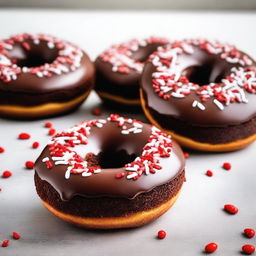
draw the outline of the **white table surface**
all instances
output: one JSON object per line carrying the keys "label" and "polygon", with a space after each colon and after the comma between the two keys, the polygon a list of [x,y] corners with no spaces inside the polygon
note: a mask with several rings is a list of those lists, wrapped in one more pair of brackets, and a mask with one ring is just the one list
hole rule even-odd
{"label": "white table surface", "polygon": [[[13,176],[8,179],[0,179],[0,186],[2,190],[0,194],[0,241],[10,238],[10,244],[8,248],[0,248],[0,256],[18,256],[22,255],[31,256],[59,256],[84,255],[88,256],[123,255],[152,255],[192,256],[203,255],[204,245],[210,242],[217,242],[220,249],[213,255],[230,256],[240,255],[240,249],[243,244],[250,243],[256,245],[256,239],[246,239],[242,234],[243,229],[247,227],[256,228],[256,175],[255,158],[256,144],[237,152],[221,154],[206,154],[193,152],[187,162],[187,181],[184,185],[182,193],[177,202],[169,212],[154,222],[144,227],[135,229],[114,231],[90,231],[76,228],[54,217],[41,205],[34,188],[33,179],[33,171],[25,170],[23,166],[26,160],[35,160],[49,138],[43,124],[45,120],[25,122],[0,119],[0,145],[6,149],[5,153],[0,155],[0,172],[7,169],[13,171]],[[0,38],[5,38],[12,34],[24,32],[40,32],[49,33],[74,42],[80,45],[93,59],[110,44],[135,37],[142,37],[150,35],[166,36],[175,39],[195,37],[204,37],[233,43],[256,58],[256,38],[255,33],[256,13],[228,13],[150,12],[101,12],[40,10],[0,10]],[[94,92],[77,112],[61,117],[54,118],[50,120],[58,130],[66,128],[81,120],[93,118],[90,112],[93,107],[100,106],[100,102]],[[221,209],[225,203],[231,203],[237,205],[240,210],[236,216],[230,216]],[[18,134],[23,131],[28,132],[33,136],[27,141],[16,140]],[[160,241],[154,237],[159,229],[166,229],[167,235],[166,239]],[[221,164],[226,161],[232,162],[233,168],[229,172],[222,169]],[[22,235],[21,240],[15,241],[9,237],[14,230]],[[34,140],[41,142],[40,148],[35,150],[30,147]],[[204,174],[207,169],[213,169],[214,175],[211,179]],[[138,119],[145,120],[142,114],[133,114]],[[103,110],[103,116],[108,114],[108,110]]]}

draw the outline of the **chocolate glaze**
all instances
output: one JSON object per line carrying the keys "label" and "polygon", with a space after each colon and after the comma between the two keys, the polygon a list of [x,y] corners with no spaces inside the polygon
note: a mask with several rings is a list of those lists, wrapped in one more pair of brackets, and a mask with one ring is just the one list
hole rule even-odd
{"label": "chocolate glaze", "polygon": [[[87,177],[83,177],[78,174],[71,174],[70,179],[65,179],[66,165],[59,165],[55,166],[51,169],[47,169],[45,163],[42,162],[42,158],[49,157],[49,149],[47,145],[36,162],[35,167],[36,174],[43,180],[52,185],[59,194],[62,200],[69,200],[77,195],[85,197],[100,197],[104,196],[111,197],[122,197],[132,199],[144,192],[149,191],[158,186],[166,183],[172,180],[184,170],[185,163],[182,151],[178,145],[174,142],[173,150],[170,158],[160,158],[160,164],[163,168],[154,174],[143,175],[137,180],[129,180],[124,177],[120,179],[115,179],[115,174],[125,172],[127,172],[123,166],[125,161],[131,161],[142,153],[142,147],[146,144],[151,132],[151,126],[143,123],[142,133],[132,134],[125,135],[121,133],[120,128],[117,123],[109,122],[102,128],[92,127],[87,146],[86,144],[77,149],[80,155],[86,157],[90,152],[94,155],[98,155],[103,152],[109,159],[111,156],[111,161],[99,160],[99,164],[102,164],[101,168],[102,172]],[[120,152],[126,152],[121,154],[125,159],[123,162],[115,158],[120,156]],[[112,166],[112,168],[103,169],[102,166]]]}
{"label": "chocolate glaze", "polygon": [[[172,97],[168,100],[165,100],[156,94],[152,85],[152,74],[157,69],[149,62],[147,62],[144,68],[141,81],[141,85],[147,109],[152,109],[156,114],[156,120],[158,120],[157,116],[161,116],[161,119],[166,119],[165,123],[169,123],[169,129],[172,129],[171,119],[175,119],[189,125],[201,127],[222,127],[241,124],[250,120],[256,116],[256,95],[245,92],[247,98],[249,102],[247,104],[243,103],[235,103],[225,106],[224,110],[218,109],[214,103],[212,98],[204,102],[205,110],[203,111],[197,108],[193,108],[192,104],[194,100],[198,100],[200,103],[200,97],[193,90],[191,94],[181,99]],[[200,49],[195,49],[195,53],[191,55],[187,54],[183,54],[178,58],[184,72],[193,82],[199,82],[199,84],[206,84],[212,82],[218,82],[225,76],[229,74],[231,67],[238,66],[227,62],[221,59],[219,55],[212,55]]]}
{"label": "chocolate glaze", "polygon": [[[81,60],[81,65],[74,71],[66,73],[62,73],[61,75],[54,75],[51,77],[39,77],[34,74],[27,73],[23,73],[19,75],[17,80],[13,80],[10,82],[6,83],[0,80],[0,105],[11,105],[34,106],[50,102],[64,102],[75,98],[92,89],[94,77],[94,67],[87,54],[83,52],[83,56]],[[46,41],[42,41],[37,45],[33,43],[31,39],[24,40],[29,44],[31,48],[29,51],[25,51],[20,43],[16,43],[9,54],[10,57],[17,60],[17,64],[21,66],[38,66],[44,64],[45,62],[50,63],[58,56],[58,48],[50,49],[47,45]]]}
{"label": "chocolate glaze", "polygon": [[[119,96],[126,99],[139,99],[139,84],[141,76],[141,73],[131,69],[129,73],[127,74],[112,71],[113,66],[109,63],[102,60],[101,57],[98,57],[95,62],[96,70],[96,75],[95,90],[99,92],[105,92],[110,94]],[[159,44],[153,43],[155,44],[149,44],[144,47],[139,47],[139,49],[133,53],[132,57],[134,60],[144,62],[148,57],[152,53],[160,46],[164,44]]]}
{"label": "chocolate glaze", "polygon": [[221,144],[239,140],[247,138],[252,135],[256,133],[256,116],[247,122],[236,125],[225,126],[219,127],[205,127],[192,125],[186,122],[170,117],[166,118],[164,115],[159,115],[157,112],[150,108],[147,108],[150,114],[157,122],[163,129],[170,130],[170,122],[171,124],[171,130],[175,133],[192,139],[200,142],[212,144]]}

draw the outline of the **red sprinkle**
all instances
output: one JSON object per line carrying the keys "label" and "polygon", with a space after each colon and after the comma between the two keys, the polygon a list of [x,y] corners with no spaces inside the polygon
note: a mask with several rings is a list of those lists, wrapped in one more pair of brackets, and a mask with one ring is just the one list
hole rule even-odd
{"label": "red sprinkle", "polygon": [[2,247],[8,247],[9,243],[9,240],[4,240],[2,243]]}
{"label": "red sprinkle", "polygon": [[22,45],[28,52],[31,48],[30,45],[26,42],[23,42]]}
{"label": "red sprinkle", "polygon": [[123,177],[124,177],[124,173],[117,173],[115,176],[115,178],[119,179]]}
{"label": "red sprinkle", "polygon": [[255,251],[255,247],[253,245],[247,244],[242,246],[242,250],[245,254],[249,255],[254,253]]}
{"label": "red sprinkle", "polygon": [[238,208],[235,206],[230,204],[226,204],[225,206],[224,204],[224,210],[229,213],[231,214],[235,214],[238,213]]}
{"label": "red sprinkle", "polygon": [[15,232],[13,232],[12,237],[16,240],[20,239],[21,237],[21,235],[19,233]]}
{"label": "red sprinkle", "polygon": [[211,170],[207,170],[206,173],[207,176],[212,177],[213,176],[213,172]]}
{"label": "red sprinkle", "polygon": [[166,236],[166,232],[164,230],[160,230],[159,232],[158,230],[158,238],[160,239],[164,239]]}
{"label": "red sprinkle", "polygon": [[30,138],[30,134],[26,133],[20,133],[18,137],[18,139],[25,140]]}
{"label": "red sprinkle", "polygon": [[53,166],[52,162],[49,160],[45,162],[48,169],[51,169]]}
{"label": "red sprinkle", "polygon": [[44,125],[44,127],[49,128],[50,128],[54,125],[50,122],[46,122]]}
{"label": "red sprinkle", "polygon": [[100,116],[102,113],[101,109],[97,108],[95,108],[92,110],[92,114],[96,116]]}
{"label": "red sprinkle", "polygon": [[2,178],[8,178],[12,176],[12,172],[11,172],[7,170],[2,173]]}
{"label": "red sprinkle", "polygon": [[205,252],[210,253],[212,253],[216,251],[218,247],[219,246],[215,243],[210,243],[206,245],[205,248]]}
{"label": "red sprinkle", "polygon": [[26,168],[29,169],[33,169],[34,165],[34,162],[32,161],[26,161],[25,164]]}
{"label": "red sprinkle", "polygon": [[231,164],[228,162],[224,162],[222,166],[222,168],[226,170],[230,170],[231,168]]}
{"label": "red sprinkle", "polygon": [[39,142],[35,142],[32,144],[32,148],[36,149],[37,148],[39,147]]}
{"label": "red sprinkle", "polygon": [[186,159],[190,157],[190,154],[188,152],[184,152],[184,156]]}
{"label": "red sprinkle", "polygon": [[51,128],[50,130],[49,128],[48,135],[50,135],[51,136],[55,134],[56,132],[57,131],[53,128]]}
{"label": "red sprinkle", "polygon": [[5,151],[6,150],[2,147],[0,147],[0,153],[4,153]]}
{"label": "red sprinkle", "polygon": [[244,228],[244,234],[249,238],[253,238],[255,235],[255,230],[250,228],[246,228],[245,230]]}

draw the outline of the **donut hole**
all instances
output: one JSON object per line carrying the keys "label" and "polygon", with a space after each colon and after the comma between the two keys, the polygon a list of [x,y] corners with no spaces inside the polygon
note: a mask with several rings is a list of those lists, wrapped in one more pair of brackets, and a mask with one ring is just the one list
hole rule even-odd
{"label": "donut hole", "polygon": [[139,62],[143,62],[141,63],[145,62],[152,53],[157,50],[157,47],[161,44],[150,44],[145,47],[140,47],[139,50],[138,50],[134,52],[133,53],[131,57],[136,61]]}
{"label": "donut hole", "polygon": [[56,59],[57,55],[56,56],[52,56],[47,58],[44,58],[44,56],[39,56],[32,55],[28,56],[24,59],[19,60],[17,61],[17,65],[21,67],[38,67],[43,65],[47,63],[49,64],[53,62]]}
{"label": "donut hole", "polygon": [[137,156],[134,154],[128,154],[128,152],[127,151],[123,149],[118,151],[114,151],[109,149],[103,152],[100,152],[98,155],[98,162],[99,166],[104,169],[111,168],[120,168],[131,162],[134,161]]}
{"label": "donut hole", "polygon": [[48,47],[46,42],[42,41],[39,45],[34,45],[36,44],[29,43],[30,49],[26,49],[20,45],[15,45],[11,51],[9,52],[9,56],[18,66],[23,67],[38,67],[46,64],[46,63],[50,64],[54,62],[54,61],[58,56],[60,51],[56,48],[50,48]]}
{"label": "donut hole", "polygon": [[99,166],[104,169],[113,168],[120,168],[133,161],[134,161],[137,156],[135,153],[129,154],[126,150],[122,149],[123,150],[114,151],[111,149],[104,151],[101,152],[96,155],[93,153],[87,153],[85,157],[85,159],[88,163],[89,166]]}
{"label": "donut hole", "polygon": [[[151,126],[143,126],[143,130],[142,133],[138,133],[122,134],[119,126],[117,122],[108,122],[101,128],[97,128],[95,127],[91,129],[90,134],[88,138],[88,143],[85,145],[76,146],[76,151],[81,157],[87,161],[90,166],[99,166],[103,169],[116,168],[122,168],[127,164],[133,162],[136,158],[142,154],[144,146],[145,146],[151,133]],[[126,124],[128,129],[133,126],[130,124]]]}
{"label": "donut hole", "polygon": [[188,78],[190,82],[197,84],[201,86],[212,83],[220,83],[221,81],[225,76],[225,71],[220,70],[216,70],[214,64],[212,63],[208,63],[200,66],[191,66],[187,68],[183,71],[183,75],[184,75]]}

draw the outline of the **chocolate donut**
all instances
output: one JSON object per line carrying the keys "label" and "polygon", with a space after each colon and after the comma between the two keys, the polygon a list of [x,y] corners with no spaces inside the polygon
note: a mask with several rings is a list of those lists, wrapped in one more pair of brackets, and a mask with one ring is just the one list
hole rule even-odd
{"label": "chocolate donut", "polygon": [[45,207],[56,216],[66,221],[82,227],[101,229],[123,228],[141,226],[157,218],[169,209],[176,200],[180,192],[184,179],[184,167],[185,163],[183,153],[179,146],[168,136],[155,127],[132,119],[125,118],[112,114],[109,118],[83,122],[69,129],[54,136],[50,142],[45,148],[35,163],[35,184],[37,192]]}
{"label": "chocolate donut", "polygon": [[140,106],[139,87],[139,83],[144,64],[150,54],[155,51],[158,47],[166,44],[169,40],[161,38],[151,37],[144,40],[139,40],[135,39],[127,42],[116,45],[114,45],[102,53],[95,61],[96,71],[96,78],[95,89],[97,93],[102,99],[106,103],[110,105],[129,106]]}
{"label": "chocolate donut", "polygon": [[90,60],[86,53],[73,44],[48,35],[38,34],[39,35],[22,34],[13,36],[5,40],[0,40],[0,116],[19,118],[40,118],[64,113],[76,108],[86,99],[93,86],[94,74],[95,73],[93,64]]}
{"label": "chocolate donut", "polygon": [[215,41],[211,41],[200,39],[174,42],[152,54],[143,71],[141,83],[141,98],[143,110],[150,121],[159,128],[170,134],[182,145],[193,149],[205,151],[230,151],[242,148],[253,142],[256,138],[256,68],[253,59],[233,46]]}

